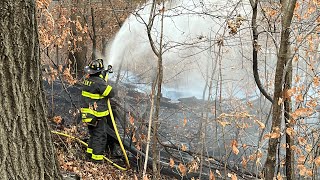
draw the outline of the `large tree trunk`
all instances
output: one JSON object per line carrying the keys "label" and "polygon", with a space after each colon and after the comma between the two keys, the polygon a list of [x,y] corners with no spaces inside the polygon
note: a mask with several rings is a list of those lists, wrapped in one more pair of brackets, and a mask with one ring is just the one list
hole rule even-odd
{"label": "large tree trunk", "polygon": [[0,52],[0,79],[2,88],[0,90],[1,95],[0,100],[2,108],[0,108],[0,175],[1,179],[35,179],[39,180],[56,179],[60,179],[58,163],[55,159],[55,150],[52,141],[46,117],[47,113],[44,95],[42,87],[42,83],[39,56],[39,49],[37,27],[35,13],[35,4],[34,0],[1,0],[0,5],[1,9],[0,14],[0,37],[1,41]]}

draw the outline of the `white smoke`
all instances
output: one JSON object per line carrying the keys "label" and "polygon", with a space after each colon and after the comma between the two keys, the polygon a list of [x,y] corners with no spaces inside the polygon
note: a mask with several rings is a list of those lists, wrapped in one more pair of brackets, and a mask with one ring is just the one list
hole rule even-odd
{"label": "white smoke", "polygon": [[[209,68],[209,75],[214,71],[214,86],[218,85],[220,79],[219,74],[221,69],[223,95],[228,96],[243,97],[255,94],[256,90],[251,71],[251,57],[252,45],[249,25],[250,13],[249,15],[250,6],[242,2],[225,0],[177,0],[167,1],[164,7],[165,12],[163,35],[163,42],[165,51],[163,55],[164,75],[164,96],[172,89],[184,93],[180,96],[194,96],[201,98],[205,84],[206,76],[206,68]],[[107,54],[108,64],[112,64],[116,70],[122,60],[124,60],[123,70],[128,70],[136,75],[144,82],[150,82],[156,71],[157,58],[152,51],[150,45],[147,35],[146,25],[143,23],[148,23],[151,4],[149,1],[145,6],[137,8],[136,12],[131,15],[125,22],[109,47]],[[241,15],[245,19],[237,34],[231,36],[227,27],[227,21],[236,18],[237,15]],[[160,15],[154,21],[152,32],[152,36],[158,48],[161,26]],[[219,41],[224,44],[220,50],[218,46]],[[158,12],[163,8],[158,4]],[[221,58],[221,66],[218,65]]]}

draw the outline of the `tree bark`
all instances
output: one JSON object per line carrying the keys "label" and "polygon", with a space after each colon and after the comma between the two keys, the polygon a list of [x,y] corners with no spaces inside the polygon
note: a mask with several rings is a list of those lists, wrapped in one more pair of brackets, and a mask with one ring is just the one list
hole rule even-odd
{"label": "tree bark", "polygon": [[[279,102],[280,98],[283,98],[282,93],[284,83],[283,80],[284,74],[286,73],[284,68],[287,64],[290,45],[289,46],[290,27],[296,2],[296,0],[283,0],[281,2],[282,8],[281,13],[282,11],[282,20],[281,24],[282,26],[281,37],[280,48],[278,53],[278,57],[276,71],[275,75],[274,92],[273,109],[272,124],[271,131],[277,130],[277,128],[281,129],[281,124],[282,106]],[[265,178],[268,179],[273,179],[275,172],[276,158],[276,154],[278,145],[280,138],[273,138],[269,140],[268,153],[264,168]]]}
{"label": "tree bark", "polygon": [[[294,156],[292,148],[293,144],[293,139],[287,132],[285,136],[286,138],[286,174],[287,180],[293,180],[294,178],[293,167],[293,158]],[[285,125],[286,129],[291,128],[293,128],[293,125],[290,120],[290,114],[292,110],[291,103],[290,99],[285,99],[284,104],[284,109]],[[291,61],[289,62],[288,62],[287,66],[289,66],[288,71],[286,74],[284,87],[285,91],[290,89],[292,85],[292,61]]]}
{"label": "tree bark", "polygon": [[263,87],[259,77],[258,68],[258,39],[257,20],[257,14],[258,10],[257,6],[259,1],[258,0],[254,1],[250,0],[252,1],[250,1],[253,12],[252,13],[252,24],[253,42],[253,71],[254,79],[261,93],[272,103],[273,103],[273,99],[267,92]]}
{"label": "tree bark", "polygon": [[1,94],[0,99],[2,106],[0,109],[0,175],[1,179],[37,179],[41,180],[54,179],[61,179],[58,164],[55,158],[55,150],[52,141],[47,121],[47,112],[42,85],[41,72],[39,57],[39,46],[35,10],[35,4],[34,0],[1,0],[0,5],[0,37],[1,41],[0,52],[0,79],[2,88],[0,90]]}
{"label": "tree bark", "polygon": [[94,9],[95,8],[91,7],[91,16],[92,32],[92,60],[95,60],[96,59],[97,43],[97,38],[95,24],[95,20]]}
{"label": "tree bark", "polygon": [[[68,57],[72,64],[71,65],[72,72],[74,72],[76,76],[77,76],[81,77],[83,74],[83,70],[87,63],[87,52],[88,48],[84,40],[80,41],[78,37],[80,37],[85,40],[85,36],[82,32],[78,32],[75,23],[71,23],[71,29],[73,37],[72,36],[71,43],[71,50],[69,50]],[[81,24],[83,28],[83,22],[80,18],[79,12],[76,12],[70,16],[70,19],[75,22],[78,20]],[[73,4],[74,6],[78,8],[79,4]]]}

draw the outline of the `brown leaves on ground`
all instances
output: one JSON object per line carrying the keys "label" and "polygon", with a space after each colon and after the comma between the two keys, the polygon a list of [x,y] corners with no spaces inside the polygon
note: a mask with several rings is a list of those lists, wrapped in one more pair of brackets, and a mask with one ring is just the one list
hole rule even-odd
{"label": "brown leaves on ground", "polygon": [[283,180],[283,179],[280,173],[278,173],[277,176],[277,180]]}
{"label": "brown leaves on ground", "polygon": [[246,158],[242,156],[242,160],[241,163],[242,165],[246,170],[248,161]]}
{"label": "brown leaves on ground", "polygon": [[129,121],[131,125],[134,125],[134,120],[135,122],[133,115],[132,117],[130,111],[129,114]]}
{"label": "brown leaves on ground", "polygon": [[52,121],[57,124],[61,124],[62,120],[62,117],[60,116],[54,116]]}
{"label": "brown leaves on ground", "polygon": [[172,169],[174,167],[175,163],[173,159],[171,157],[170,160],[169,165]]}
{"label": "brown leaves on ground", "polygon": [[185,118],[184,117],[183,123],[183,127],[185,127],[187,123],[187,119]]}
{"label": "brown leaves on ground", "polygon": [[185,176],[187,172],[187,170],[186,166],[181,163],[180,163],[178,167],[179,170],[183,177],[184,176]]}
{"label": "brown leaves on ground", "polygon": [[197,172],[200,166],[199,165],[198,161],[196,160],[191,161],[188,165],[188,170],[189,168],[188,173]]}
{"label": "brown leaves on ground", "polygon": [[238,180],[237,175],[233,173],[231,174],[232,173],[228,173],[228,177],[232,178],[230,179],[233,180]]}
{"label": "brown leaves on ground", "polygon": [[[70,152],[65,152],[61,150],[57,150],[58,161],[62,170],[67,172],[71,172],[77,174],[83,180],[96,180],[94,179],[109,180],[113,179],[126,180],[132,179],[136,180],[141,179],[143,178],[132,171],[133,170],[122,171],[111,165],[110,163],[106,162],[102,164],[98,164],[83,160],[82,158],[76,157],[70,154]],[[85,153],[84,150],[83,153]],[[71,149],[74,150],[76,149]],[[80,151],[82,150],[77,150]]]}
{"label": "brown leaves on ground", "polygon": [[215,180],[215,176],[213,172],[210,170],[209,180]]}
{"label": "brown leaves on ground", "polygon": [[183,151],[187,151],[187,148],[185,144],[182,144],[181,147],[182,152]]}

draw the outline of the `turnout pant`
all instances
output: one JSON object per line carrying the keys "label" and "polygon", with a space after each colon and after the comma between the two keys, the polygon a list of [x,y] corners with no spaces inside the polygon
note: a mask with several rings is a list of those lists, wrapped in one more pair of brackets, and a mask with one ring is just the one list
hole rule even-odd
{"label": "turnout pant", "polygon": [[[93,160],[97,160],[98,161],[103,160],[104,153],[105,149],[111,153],[113,151],[116,140],[112,136],[108,135],[108,131],[108,130],[107,126],[111,126],[109,127],[114,130],[110,116],[107,116],[100,118],[94,120],[97,120],[97,126],[88,125],[88,128],[90,137],[88,145],[87,152],[91,157]],[[113,132],[109,132],[110,133],[115,133]]]}

